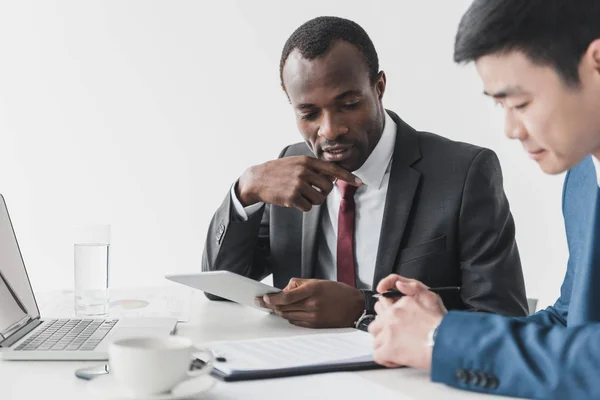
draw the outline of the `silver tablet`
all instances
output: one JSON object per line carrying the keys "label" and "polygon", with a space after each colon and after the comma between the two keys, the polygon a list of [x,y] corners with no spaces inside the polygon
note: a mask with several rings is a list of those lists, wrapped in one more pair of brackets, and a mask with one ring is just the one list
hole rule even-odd
{"label": "silver tablet", "polygon": [[166,275],[165,278],[170,280],[235,302],[247,306],[264,311],[271,311],[255,305],[254,300],[257,297],[261,297],[266,294],[280,292],[281,290],[251,279],[241,275],[227,271],[211,271],[191,274],[173,275]]}

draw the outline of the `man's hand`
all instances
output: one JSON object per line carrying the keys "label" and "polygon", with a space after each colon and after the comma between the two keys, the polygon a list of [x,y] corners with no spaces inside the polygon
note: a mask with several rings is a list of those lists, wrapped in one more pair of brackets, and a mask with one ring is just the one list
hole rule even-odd
{"label": "man's hand", "polygon": [[239,178],[236,193],[242,205],[246,206],[260,202],[286,207],[293,207],[305,212],[310,210],[312,206],[322,204],[333,187],[333,181],[337,178],[356,186],[362,185],[362,181],[350,172],[332,163],[305,156],[295,156],[282,158],[251,167]]}
{"label": "man's hand", "polygon": [[364,308],[364,296],[361,291],[343,283],[325,280],[292,278],[284,290],[276,294],[270,294],[256,300],[257,305],[271,309],[278,315],[286,319],[291,323],[295,325],[312,328],[328,328],[351,327],[360,316]]}
{"label": "man's hand", "polygon": [[429,290],[427,286],[416,280],[408,279],[395,275],[390,275],[379,283],[377,291],[381,293],[395,288],[406,295],[394,302],[394,299],[380,298],[375,307],[378,316],[369,326],[368,330],[374,337],[374,360],[379,364],[390,367],[405,366],[429,370],[431,368],[432,348],[427,345],[429,332],[436,328],[440,323],[447,311],[444,306],[440,297]]}

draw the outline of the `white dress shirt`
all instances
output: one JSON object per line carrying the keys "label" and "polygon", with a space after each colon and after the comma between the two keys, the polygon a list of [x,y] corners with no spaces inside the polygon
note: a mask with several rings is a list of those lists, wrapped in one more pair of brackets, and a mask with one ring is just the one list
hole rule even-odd
{"label": "white dress shirt", "polygon": [[[385,118],[384,130],[378,143],[364,164],[357,170],[352,172],[364,182],[357,190],[354,196],[356,206],[355,229],[355,251],[357,288],[362,289],[371,289],[373,279],[388,186],[393,153],[396,137],[396,124],[385,111]],[[341,195],[339,188],[335,184],[333,189],[326,199],[326,206],[322,211],[320,227],[318,234],[318,252],[316,274],[316,278],[337,281],[337,239],[338,217]],[[235,184],[231,189],[231,197],[236,215],[234,217],[245,221],[264,204],[259,203],[244,207],[240,202],[235,193]]]}
{"label": "white dress shirt", "polygon": [[592,156],[592,160],[595,168],[597,181],[599,188],[600,186],[600,160],[599,160],[594,156]]}

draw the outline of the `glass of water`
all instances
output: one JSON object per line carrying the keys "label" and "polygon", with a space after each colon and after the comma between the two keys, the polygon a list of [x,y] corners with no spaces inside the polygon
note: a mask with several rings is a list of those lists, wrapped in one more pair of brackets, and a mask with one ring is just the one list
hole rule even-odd
{"label": "glass of water", "polygon": [[108,316],[109,298],[109,289],[108,285],[109,271],[110,225],[87,225],[81,227],[77,230],[74,248],[74,279],[75,315],[81,317],[104,317]]}

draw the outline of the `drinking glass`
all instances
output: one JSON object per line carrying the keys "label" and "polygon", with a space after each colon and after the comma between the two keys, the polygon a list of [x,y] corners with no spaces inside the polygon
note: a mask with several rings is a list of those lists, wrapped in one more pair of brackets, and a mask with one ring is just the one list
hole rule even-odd
{"label": "drinking glass", "polygon": [[109,298],[109,264],[110,242],[110,225],[95,225],[84,225],[77,229],[74,247],[74,291],[75,315],[82,317],[104,317],[108,316]]}

